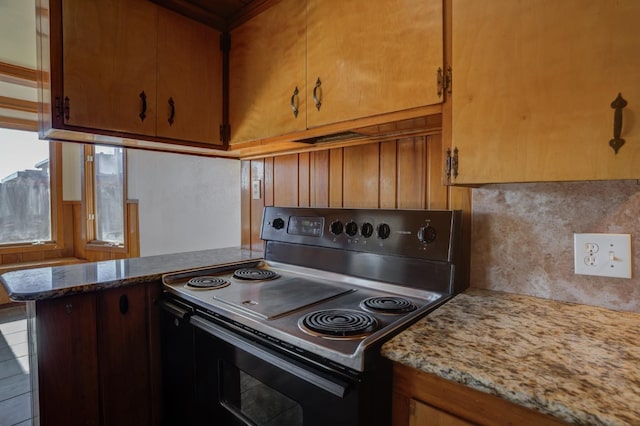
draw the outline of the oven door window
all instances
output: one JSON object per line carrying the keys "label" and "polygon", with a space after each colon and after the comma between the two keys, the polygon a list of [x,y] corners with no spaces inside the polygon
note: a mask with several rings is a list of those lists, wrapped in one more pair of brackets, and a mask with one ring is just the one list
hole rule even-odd
{"label": "oven door window", "polygon": [[265,384],[248,373],[228,363],[220,361],[221,384],[220,401],[223,406],[239,419],[249,425],[268,426],[303,426],[303,410],[300,404]]}

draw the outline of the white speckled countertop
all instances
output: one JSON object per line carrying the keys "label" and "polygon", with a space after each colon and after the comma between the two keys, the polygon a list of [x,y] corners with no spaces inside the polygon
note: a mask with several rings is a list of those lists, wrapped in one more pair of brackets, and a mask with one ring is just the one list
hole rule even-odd
{"label": "white speckled countertop", "polygon": [[244,261],[262,259],[263,252],[246,250],[238,247],[226,248],[116,260],[14,271],[0,275],[0,284],[3,284],[10,299],[16,301],[43,300],[73,294],[158,280],[163,274],[191,269]]}
{"label": "white speckled countertop", "polygon": [[640,425],[640,315],[507,293],[470,289],[439,308],[384,345],[381,352],[389,359],[559,418],[572,423],[602,425]]}

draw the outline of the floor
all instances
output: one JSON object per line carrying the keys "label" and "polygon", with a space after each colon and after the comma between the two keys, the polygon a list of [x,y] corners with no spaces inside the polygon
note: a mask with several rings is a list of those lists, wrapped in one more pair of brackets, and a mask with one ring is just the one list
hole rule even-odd
{"label": "floor", "polygon": [[26,314],[24,306],[0,308],[0,426],[31,426],[31,393],[29,372]]}

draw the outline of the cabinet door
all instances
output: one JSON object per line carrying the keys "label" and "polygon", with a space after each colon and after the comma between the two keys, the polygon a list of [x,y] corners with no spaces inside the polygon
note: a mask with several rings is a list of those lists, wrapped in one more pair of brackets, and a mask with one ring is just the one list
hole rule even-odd
{"label": "cabinet door", "polygon": [[[443,27],[442,0],[308,0],[307,48],[307,88],[308,106],[307,121],[309,127],[433,104],[441,102],[437,89],[437,69],[443,66]],[[319,78],[322,86],[316,90],[316,96],[321,103],[319,111],[312,100],[314,88]]]}
{"label": "cabinet door", "polygon": [[136,285],[108,290],[97,294],[98,346],[100,365],[100,384],[103,420],[104,425],[143,425],[150,424],[149,352],[149,341],[147,325],[148,313],[145,285]]}
{"label": "cabinet door", "polygon": [[[504,0],[481,2],[474,0],[452,0],[452,57],[453,75],[452,118],[444,120],[452,125],[452,145],[459,149],[459,174],[454,183],[476,183],[639,178],[640,172],[640,121],[633,119],[640,115],[640,28],[640,3],[636,0],[605,1],[597,0],[534,0],[523,2]],[[616,155],[608,143],[613,137],[614,110],[610,107],[619,92],[629,104],[624,108],[621,136],[626,142]]]}
{"label": "cabinet door", "polygon": [[[69,114],[64,124],[104,130],[150,135],[155,135],[156,49],[156,6],[145,0],[63,0],[63,95],[69,99]],[[147,106],[145,115],[141,116],[144,102]],[[146,98],[146,102],[141,98],[142,92]]]}
{"label": "cabinet door", "polygon": [[158,61],[157,136],[206,143],[220,143],[220,125],[222,121],[222,53],[220,47],[220,32],[160,7],[158,14]]}
{"label": "cabinet door", "polygon": [[431,406],[423,403],[412,398],[409,403],[410,407],[409,426],[469,426],[473,424]]}
{"label": "cabinet door", "polygon": [[39,416],[41,425],[100,425],[100,418],[96,329],[96,303],[94,294],[84,294],[36,302],[37,372],[31,372],[38,375],[38,388],[33,391],[39,391]]}
{"label": "cabinet door", "polygon": [[[305,32],[306,18],[305,1],[297,0],[282,0],[234,30],[231,35],[229,90],[230,100],[229,118],[231,129],[231,143],[254,140],[267,137],[280,135],[306,129],[305,46]],[[296,116],[292,110],[292,103],[299,112]],[[293,95],[297,87],[298,95]]]}

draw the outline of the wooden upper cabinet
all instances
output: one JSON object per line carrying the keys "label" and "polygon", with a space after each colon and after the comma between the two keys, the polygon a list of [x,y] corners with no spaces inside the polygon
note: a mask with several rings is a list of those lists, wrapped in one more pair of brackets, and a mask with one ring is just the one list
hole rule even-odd
{"label": "wooden upper cabinet", "polygon": [[[167,151],[213,154],[212,148],[225,149],[220,137],[220,127],[223,117],[223,64],[218,31],[165,9],[148,0],[37,0],[38,66],[39,70],[40,134],[42,138],[93,143],[116,144]],[[168,121],[173,110],[173,120]]]}
{"label": "wooden upper cabinet", "polygon": [[207,143],[220,143],[220,126],[222,122],[222,52],[220,46],[220,32],[170,11],[160,8],[158,12],[157,75],[158,80],[157,101],[157,136]]}
{"label": "wooden upper cabinet", "polygon": [[[63,120],[67,125],[155,136],[156,50],[156,6],[145,0],[114,0],[84,1],[62,0],[63,78],[64,96],[68,98],[69,114]],[[141,118],[143,102],[140,95],[145,92],[147,109],[145,120]]]}
{"label": "wooden upper cabinet", "polygon": [[[304,1],[296,0],[282,0],[234,30],[231,35],[229,90],[230,101],[229,108],[229,118],[231,129],[231,143],[252,140],[290,133],[306,129],[306,94],[305,80],[306,14]],[[298,115],[294,114],[293,106],[298,110]]]}
{"label": "wooden upper cabinet", "polygon": [[[349,129],[345,122],[442,103],[437,87],[437,70],[443,66],[443,13],[442,0],[281,0],[265,11],[232,31],[230,58],[230,110],[231,144],[289,134],[323,126],[328,134],[334,131],[328,126],[341,123],[340,130]],[[297,134],[301,139],[310,134]],[[322,104],[319,111],[316,106],[318,102]],[[321,86],[315,87],[319,78]]]}
{"label": "wooden upper cabinet", "polygon": [[[458,176],[451,181],[464,184],[504,182],[623,179],[640,177],[640,110],[640,3],[636,0],[605,1],[595,0],[534,0],[523,2],[504,0],[481,2],[474,0],[452,0],[452,48],[453,90],[450,107],[445,109],[444,129],[451,125],[450,144],[459,149]],[[622,111],[621,138],[626,141],[616,154],[609,144],[614,137],[614,109],[610,106],[620,92],[628,104]]]}
{"label": "wooden upper cabinet", "polygon": [[[440,103],[443,99],[438,96],[437,81],[437,70],[443,66],[443,17],[442,0],[307,0],[307,118],[308,128],[331,123]],[[314,100],[314,89],[319,79],[321,86],[315,90],[315,97],[321,104],[319,111]]]}

